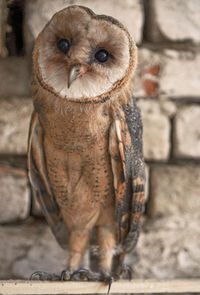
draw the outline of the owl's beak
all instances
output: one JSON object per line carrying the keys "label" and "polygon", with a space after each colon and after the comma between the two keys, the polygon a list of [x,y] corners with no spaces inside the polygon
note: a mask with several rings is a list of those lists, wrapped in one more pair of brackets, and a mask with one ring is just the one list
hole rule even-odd
{"label": "owl's beak", "polygon": [[71,85],[73,81],[74,81],[78,78],[85,74],[88,70],[88,69],[85,65],[79,64],[75,64],[71,66],[69,71],[68,80],[68,87],[69,89]]}

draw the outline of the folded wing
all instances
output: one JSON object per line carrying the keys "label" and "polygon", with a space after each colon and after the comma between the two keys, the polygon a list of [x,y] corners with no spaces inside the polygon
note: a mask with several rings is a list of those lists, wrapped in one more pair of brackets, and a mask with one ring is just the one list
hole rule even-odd
{"label": "folded wing", "polygon": [[67,248],[67,238],[68,234],[67,229],[63,221],[62,217],[61,212],[57,203],[52,189],[48,179],[45,162],[45,157],[43,143],[43,131],[39,121],[38,116],[35,111],[32,116],[29,133],[28,154],[28,173],[34,195],[36,196],[42,208],[43,213],[50,227],[58,242],[62,248]]}
{"label": "folded wing", "polygon": [[120,108],[114,116],[115,119],[111,127],[109,142],[109,149],[111,157],[113,176],[114,180],[115,194],[116,218],[118,241],[121,245],[124,252],[130,252],[136,245],[139,234],[141,219],[144,207],[144,194],[145,176],[143,152],[142,137],[142,124],[140,112],[136,104],[134,98],[131,105],[125,105]]}

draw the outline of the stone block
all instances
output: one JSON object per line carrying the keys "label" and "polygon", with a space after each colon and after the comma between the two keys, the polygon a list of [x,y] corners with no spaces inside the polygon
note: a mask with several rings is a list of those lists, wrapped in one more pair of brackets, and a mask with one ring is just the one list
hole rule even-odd
{"label": "stone block", "polygon": [[27,150],[29,124],[33,107],[32,106],[32,100],[28,98],[19,98],[15,97],[10,99],[0,99],[0,135],[1,139],[0,144],[0,153],[5,154],[26,154]]}
{"label": "stone block", "polygon": [[[140,108],[142,113],[143,125],[144,155],[146,160],[160,160],[165,161],[168,159],[170,151],[170,123],[168,115],[171,110],[169,108],[173,108],[174,104],[171,102],[160,102],[155,100],[147,99],[140,99],[137,104]],[[167,103],[168,105],[168,114],[163,107],[167,108]]]}
{"label": "stone block", "polygon": [[109,0],[111,1],[104,0],[100,1],[96,0],[61,0],[53,1],[55,0],[46,1],[36,0],[34,1],[26,1],[25,25],[26,46],[28,53],[33,48],[33,44],[38,34],[43,28],[46,23],[50,20],[54,13],[70,5],[77,5],[77,4],[89,7],[91,9],[97,14],[104,14],[112,16],[116,18],[120,21],[126,26],[127,26],[131,34],[138,44],[140,43],[142,38],[143,16],[143,8],[139,0],[132,1],[128,0],[124,0],[122,3],[120,0]]}
{"label": "stone block", "polygon": [[164,64],[160,80],[160,89],[162,93],[175,97],[179,98],[180,97],[195,97],[199,100],[200,86],[199,80],[200,78],[199,68],[200,66],[200,55],[198,52],[197,54],[189,52],[180,52],[172,50],[165,50]]}
{"label": "stone block", "polygon": [[6,223],[13,222],[26,219],[29,215],[30,211],[30,194],[27,183],[27,178],[25,170],[10,167],[6,166],[0,166],[0,200],[1,198],[0,205],[0,223]]}
{"label": "stone block", "polygon": [[179,214],[183,216],[186,214],[190,214],[192,215],[199,212],[200,202],[200,165],[191,165],[179,166],[171,165],[155,166],[151,167],[151,172],[150,181],[151,191],[149,207],[149,214],[154,217],[159,216],[175,216]]}
{"label": "stone block", "polygon": [[135,84],[135,88],[134,95],[140,97],[144,97],[164,95],[170,96],[176,98],[188,98],[193,97],[199,100],[200,86],[199,82],[200,78],[199,70],[200,66],[200,54],[198,53],[186,52],[166,49],[162,51],[155,51],[145,48],[142,49],[139,49],[138,64],[138,68],[136,71]]}
{"label": "stone block", "polygon": [[32,246],[38,239],[39,236],[42,236],[46,227],[40,223],[34,223],[26,222],[25,224],[11,225],[6,225],[0,226],[0,263],[3,267],[0,267],[0,279],[12,279],[20,277],[20,273],[24,273],[24,277],[29,278],[31,273],[25,273],[26,269],[16,270],[15,275],[12,270],[13,266],[19,258],[20,260],[27,255],[27,253]]}
{"label": "stone block", "polygon": [[28,60],[22,57],[7,57],[9,58],[0,59],[0,97],[19,96],[25,96],[30,95],[30,68]]}
{"label": "stone block", "polygon": [[200,106],[196,105],[192,105],[190,106],[186,106],[179,109],[175,117],[174,126],[174,153],[175,157],[182,158],[200,158],[200,127],[199,129],[200,121]]}
{"label": "stone block", "polygon": [[134,95],[137,97],[149,97],[158,96],[160,91],[159,85],[160,73],[161,67],[163,67],[161,56],[161,53],[152,51],[150,49],[144,48],[139,48],[138,51],[138,63],[134,78],[134,86],[135,84]]}
{"label": "stone block", "polygon": [[199,213],[194,215],[178,215],[150,220],[148,218],[143,226],[143,230],[140,236],[138,244],[136,249],[139,256],[138,262],[134,265],[132,265],[134,278],[143,278],[150,279],[148,278],[166,279],[199,277],[200,273],[199,263],[200,263],[200,241],[199,237],[200,235],[199,220],[200,216]]}
{"label": "stone block", "polygon": [[200,42],[200,36],[199,32],[200,28],[200,17],[199,19],[200,11],[200,4],[199,0],[194,0],[190,1],[184,0],[173,0],[175,1],[167,0],[163,1],[157,0],[148,1],[148,10],[147,35],[149,41],[158,42],[162,42],[163,40],[176,41],[187,41],[189,40],[198,43]]}
{"label": "stone block", "polygon": [[59,246],[49,228],[49,227],[40,225],[39,230],[34,233],[35,239],[31,246],[22,258],[14,261],[12,265],[11,273],[15,276],[13,277],[28,279],[33,272],[40,270],[45,271],[51,273],[61,274],[62,270],[66,269],[68,255],[67,250],[64,250]]}

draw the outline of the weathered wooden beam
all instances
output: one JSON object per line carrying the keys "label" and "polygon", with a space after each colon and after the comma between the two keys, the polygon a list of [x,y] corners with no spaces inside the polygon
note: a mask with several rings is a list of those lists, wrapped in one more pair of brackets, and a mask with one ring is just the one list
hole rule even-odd
{"label": "weathered wooden beam", "polygon": [[[0,281],[0,294],[55,294],[97,294],[101,293],[104,294],[108,292],[108,287],[106,284],[99,282],[78,282],[73,281],[67,282],[58,282],[30,281],[10,280],[5,281]],[[160,280],[151,280],[153,279],[141,280],[137,279],[130,281],[121,281],[113,282],[111,288],[110,293],[191,293],[200,293],[200,279],[182,279]]]}

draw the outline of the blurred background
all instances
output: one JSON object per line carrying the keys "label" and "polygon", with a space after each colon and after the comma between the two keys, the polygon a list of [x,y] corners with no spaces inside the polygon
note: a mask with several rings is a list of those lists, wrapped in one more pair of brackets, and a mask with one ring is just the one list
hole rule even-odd
{"label": "blurred background", "polygon": [[47,1],[37,0],[0,0],[0,279],[17,278],[28,278],[33,271],[40,270],[58,273],[66,267],[67,253],[58,246],[47,226],[37,202],[33,199],[28,182],[26,170],[26,155],[28,130],[32,107],[30,88],[31,70],[31,57],[35,38],[52,15],[57,11],[71,4],[79,4],[87,6],[99,14],[107,14],[113,16],[126,25],[137,44],[139,51],[138,66],[135,76],[135,96],[142,111],[144,128],[144,151],[146,163],[147,182],[146,191],[146,208],[141,236],[135,252],[128,256],[128,263],[132,265],[134,270],[134,278],[155,278],[200,277],[200,106],[200,0],[194,0],[93,0],[51,0]]}

